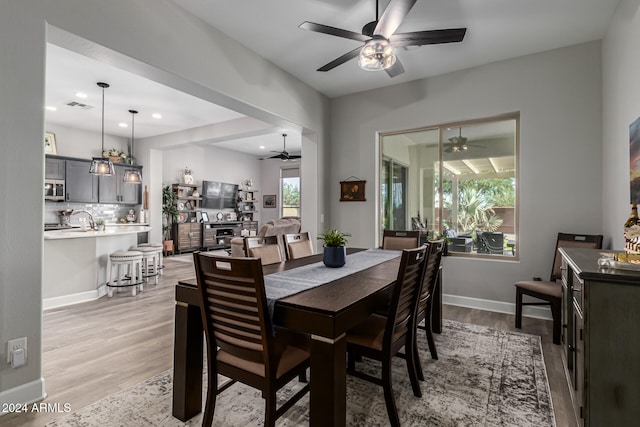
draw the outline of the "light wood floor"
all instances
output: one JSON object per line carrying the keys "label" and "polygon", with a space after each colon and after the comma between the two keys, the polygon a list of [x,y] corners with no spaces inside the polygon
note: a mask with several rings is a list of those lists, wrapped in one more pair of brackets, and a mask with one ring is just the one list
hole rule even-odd
{"label": "light wood floor", "polygon": [[[129,292],[115,294],[111,299],[104,297],[95,301],[47,311],[43,314],[43,375],[48,396],[46,402],[63,404],[68,403],[73,411],[140,382],[172,367],[173,347],[174,286],[177,280],[194,276],[193,267],[190,263],[177,260],[186,256],[165,258],[165,268],[158,285],[147,285],[143,292],[132,298]],[[541,335],[545,360],[558,427],[574,426],[569,394],[563,372],[559,346],[553,345],[551,338],[551,322],[525,318],[523,322],[523,332]],[[444,305],[443,316],[448,319],[483,325],[515,332],[513,316],[497,313]],[[0,417],[0,426],[41,426],[67,414],[61,413],[13,414]]]}

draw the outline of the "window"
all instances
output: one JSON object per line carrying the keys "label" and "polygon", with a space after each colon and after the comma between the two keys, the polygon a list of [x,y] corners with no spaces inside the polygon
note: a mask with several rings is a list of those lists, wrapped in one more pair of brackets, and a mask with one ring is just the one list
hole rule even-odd
{"label": "window", "polygon": [[450,253],[455,255],[517,258],[517,199],[517,150],[519,115],[515,114],[497,118],[457,123],[381,135],[381,183],[380,194],[381,212],[380,233],[384,229],[402,229],[419,228],[428,236],[444,234],[448,237]]}
{"label": "window", "polygon": [[281,169],[281,198],[282,202],[281,215],[283,217],[294,216],[299,218],[301,214],[300,205],[300,172],[299,168],[293,168],[289,169]]}

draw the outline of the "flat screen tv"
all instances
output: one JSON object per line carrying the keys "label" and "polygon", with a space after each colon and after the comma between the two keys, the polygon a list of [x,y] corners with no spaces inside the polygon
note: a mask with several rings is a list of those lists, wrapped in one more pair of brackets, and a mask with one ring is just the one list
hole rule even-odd
{"label": "flat screen tv", "polygon": [[235,209],[238,190],[238,185],[214,181],[203,181],[202,186],[202,207],[209,209]]}

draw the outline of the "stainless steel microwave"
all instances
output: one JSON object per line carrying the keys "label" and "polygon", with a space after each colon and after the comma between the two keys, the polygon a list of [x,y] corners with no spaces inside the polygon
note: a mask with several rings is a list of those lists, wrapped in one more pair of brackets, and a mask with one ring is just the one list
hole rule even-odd
{"label": "stainless steel microwave", "polygon": [[45,200],[61,201],[65,201],[65,181],[57,179],[45,179],[44,188],[44,196]]}

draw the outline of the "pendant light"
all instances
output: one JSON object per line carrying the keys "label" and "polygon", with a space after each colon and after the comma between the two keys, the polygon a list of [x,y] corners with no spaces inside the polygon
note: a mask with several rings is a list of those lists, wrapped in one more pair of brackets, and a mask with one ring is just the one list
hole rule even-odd
{"label": "pendant light", "polygon": [[101,82],[98,82],[97,85],[102,88],[102,134],[101,157],[93,157],[89,172],[91,174],[103,176],[110,176],[115,174],[115,170],[114,166],[112,162],[108,157],[104,157],[104,89],[109,87],[109,84]]}
{"label": "pendant light", "polygon": [[[123,177],[123,181],[129,183],[137,184],[141,184],[142,180],[141,174],[139,169],[127,169]],[[135,152],[134,149],[134,118],[138,111],[134,110],[128,110],[132,115],[132,124],[131,128],[132,132],[131,137],[131,151],[129,154],[129,158],[133,160]]]}

